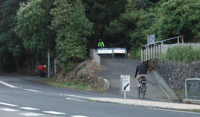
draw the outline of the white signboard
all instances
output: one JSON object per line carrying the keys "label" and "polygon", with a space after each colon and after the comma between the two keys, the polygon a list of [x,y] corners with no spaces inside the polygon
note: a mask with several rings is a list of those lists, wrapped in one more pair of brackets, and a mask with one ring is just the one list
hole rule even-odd
{"label": "white signboard", "polygon": [[112,50],[110,49],[106,50],[108,49],[101,49],[103,50],[98,50],[98,54],[112,54]]}
{"label": "white signboard", "polygon": [[130,75],[121,75],[120,78],[121,76],[122,87],[122,91],[130,91]]}
{"label": "white signboard", "polygon": [[125,49],[114,49],[114,53],[126,53]]}
{"label": "white signboard", "polygon": [[155,43],[155,35],[153,33],[152,35],[148,35],[147,38],[147,44],[151,44]]}

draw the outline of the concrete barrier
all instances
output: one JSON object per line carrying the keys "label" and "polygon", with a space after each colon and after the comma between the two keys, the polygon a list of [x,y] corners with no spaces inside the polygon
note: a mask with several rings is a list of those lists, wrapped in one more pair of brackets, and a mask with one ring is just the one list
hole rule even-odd
{"label": "concrete barrier", "polygon": [[98,65],[99,67],[101,63],[100,57],[95,49],[90,49],[90,58],[94,59],[95,61]]}

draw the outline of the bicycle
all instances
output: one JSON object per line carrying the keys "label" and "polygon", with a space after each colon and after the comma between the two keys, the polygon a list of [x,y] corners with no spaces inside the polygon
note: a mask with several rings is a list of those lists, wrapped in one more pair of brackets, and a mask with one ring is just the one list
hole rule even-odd
{"label": "bicycle", "polygon": [[140,86],[138,89],[138,99],[140,96],[140,92],[142,95],[143,100],[144,99],[146,90],[146,81],[145,77],[141,77],[143,78],[140,78],[139,82]]}

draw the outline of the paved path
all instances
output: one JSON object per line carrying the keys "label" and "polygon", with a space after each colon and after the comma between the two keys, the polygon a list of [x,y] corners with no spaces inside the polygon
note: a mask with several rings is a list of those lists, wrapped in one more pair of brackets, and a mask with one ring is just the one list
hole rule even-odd
{"label": "paved path", "polygon": [[[108,93],[119,94],[123,97],[123,93],[120,88],[120,75],[130,75],[131,77],[131,81],[130,87],[131,85],[131,91],[129,92],[127,92],[127,98],[137,98],[136,82],[134,76],[135,78],[135,73],[136,67],[139,63],[139,60],[131,59],[101,59],[102,69],[94,73],[98,76],[102,77],[106,79],[110,82],[111,88],[108,92]],[[151,72],[148,72],[147,86],[147,90],[145,98],[145,100],[152,100],[169,102],[169,101],[167,97],[163,91],[159,88],[156,82],[152,76]]]}

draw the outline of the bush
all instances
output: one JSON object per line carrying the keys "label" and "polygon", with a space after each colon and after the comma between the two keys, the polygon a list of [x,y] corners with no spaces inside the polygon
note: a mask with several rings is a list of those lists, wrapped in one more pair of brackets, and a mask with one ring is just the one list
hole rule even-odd
{"label": "bush", "polygon": [[140,49],[136,51],[135,54],[134,59],[140,59],[141,57],[141,50]]}
{"label": "bush", "polygon": [[194,49],[190,46],[174,46],[176,47],[168,48],[166,56],[167,60],[174,61],[189,62],[195,61],[196,60],[200,60],[200,54],[199,49]]}

